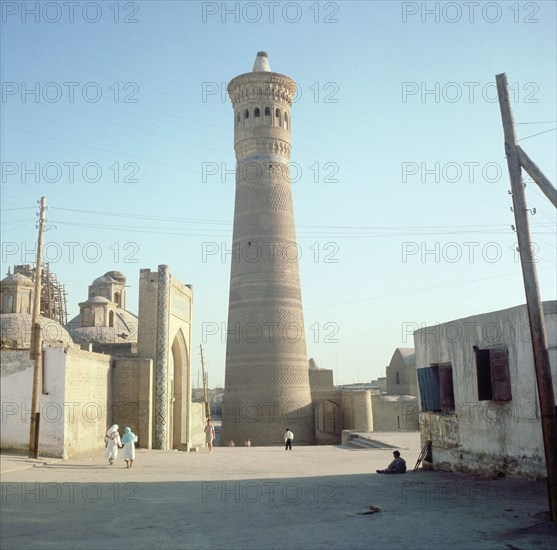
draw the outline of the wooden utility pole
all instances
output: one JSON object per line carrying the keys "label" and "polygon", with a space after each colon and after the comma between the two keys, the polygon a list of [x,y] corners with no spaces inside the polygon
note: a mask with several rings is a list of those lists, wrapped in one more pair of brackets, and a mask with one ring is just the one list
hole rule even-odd
{"label": "wooden utility pole", "polygon": [[46,210],[46,198],[41,196],[39,216],[37,252],[36,262],[33,311],[32,316],[30,357],[34,360],[33,383],[31,406],[30,433],[29,440],[29,450],[28,454],[29,458],[38,458],[38,450],[40,414],[38,411],[39,391],[42,360],[42,338],[40,325],[41,295],[42,286],[41,282],[42,274],[42,256]]}
{"label": "wooden utility pole", "polygon": [[557,419],[544,318],[531,240],[524,186],[522,181],[520,156],[516,141],[516,136],[506,73],[496,75],[497,87],[505,141],[505,149],[511,185],[513,206],[529,319],[541,415],[541,420],[547,472],[550,510],[553,521],[557,523]]}
{"label": "wooden utility pole", "polygon": [[524,151],[520,146],[517,146],[518,157],[521,165],[537,184],[548,199],[552,202],[553,206],[557,208],[557,191],[550,181]]}
{"label": "wooden utility pole", "polygon": [[202,371],[203,386],[204,400],[205,411],[206,419],[210,419],[211,417],[208,400],[208,390],[207,383],[208,381],[204,366],[204,359],[202,346],[200,343],[200,351]]}

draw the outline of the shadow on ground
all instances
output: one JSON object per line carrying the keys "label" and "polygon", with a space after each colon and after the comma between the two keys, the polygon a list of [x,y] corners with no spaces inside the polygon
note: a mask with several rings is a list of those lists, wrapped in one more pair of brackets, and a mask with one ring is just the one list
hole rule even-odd
{"label": "shadow on ground", "polygon": [[[456,474],[421,471],[398,476],[367,474],[295,478],[160,482],[127,482],[125,468],[118,483],[2,483],[1,547],[13,549],[91,549],[111,547],[172,548],[370,548],[393,549],[469,548],[482,549],[521,548],[552,549],[557,547],[557,530],[548,520],[546,484],[509,479],[483,481]],[[372,515],[359,515],[372,505],[380,506],[381,511]],[[67,464],[56,464],[47,468],[76,468]]]}

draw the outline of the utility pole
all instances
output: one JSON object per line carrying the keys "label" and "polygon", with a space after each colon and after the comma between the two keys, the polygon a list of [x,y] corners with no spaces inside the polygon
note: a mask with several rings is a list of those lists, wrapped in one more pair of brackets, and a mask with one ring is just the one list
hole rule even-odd
{"label": "utility pole", "polygon": [[208,389],[207,385],[208,379],[205,371],[204,364],[204,359],[202,346],[200,343],[200,351],[202,371],[204,402],[206,419],[211,418],[209,407],[208,398]]}
{"label": "utility pole", "polygon": [[555,188],[549,180],[520,146],[517,146],[518,157],[521,165],[537,184],[548,199],[552,202],[553,206],[557,208],[557,192]]}
{"label": "utility pole", "polygon": [[496,75],[497,87],[505,141],[505,149],[510,179],[514,214],[528,311],[541,415],[542,430],[548,479],[548,487],[550,511],[553,521],[557,523],[557,418],[550,366],[546,332],[536,268],[532,247],[524,187],[522,179],[520,154],[517,146],[515,129],[506,73]]}
{"label": "utility pole", "polygon": [[31,414],[29,444],[29,450],[28,454],[29,458],[38,458],[38,447],[40,423],[40,414],[38,410],[40,376],[42,360],[42,338],[40,326],[40,313],[42,282],[42,256],[46,210],[46,198],[41,196],[39,216],[37,252],[35,275],[35,281],[31,333],[31,343],[30,356],[34,361],[33,384],[31,406]]}

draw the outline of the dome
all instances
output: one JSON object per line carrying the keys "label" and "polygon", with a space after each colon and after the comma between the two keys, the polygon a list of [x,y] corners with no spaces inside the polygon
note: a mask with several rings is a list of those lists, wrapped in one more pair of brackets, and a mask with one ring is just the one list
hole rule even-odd
{"label": "dome", "polygon": [[104,275],[109,277],[113,280],[120,283],[125,284],[126,280],[125,276],[122,272],[118,271],[109,271]]}
{"label": "dome", "polygon": [[104,297],[100,296],[96,296],[86,301],[79,304],[79,305],[94,304],[103,304],[112,303],[111,301]]}
{"label": "dome", "polygon": [[0,282],[3,284],[8,283],[25,284],[30,286],[34,286],[34,282],[28,277],[20,273],[16,273],[14,274],[9,274]]}
{"label": "dome", "polygon": [[[81,327],[81,322],[80,315],[75,316],[66,326],[74,342],[79,343],[120,343],[127,342],[136,343],[138,339],[138,319],[136,315],[123,309],[114,308],[114,327],[95,326]],[[90,303],[96,299],[88,301]]]}
{"label": "dome", "polygon": [[[0,315],[1,335],[1,340],[9,342],[12,347],[25,348],[30,346],[31,340],[32,315],[24,313],[11,313]],[[55,320],[40,316],[39,321],[41,327],[42,339],[45,344],[68,344],[72,343],[72,339],[66,329]]]}
{"label": "dome", "polygon": [[110,271],[94,280],[91,286],[101,285],[103,284],[112,283],[112,284],[116,283],[124,285],[126,281],[126,277],[122,272],[118,271]]}

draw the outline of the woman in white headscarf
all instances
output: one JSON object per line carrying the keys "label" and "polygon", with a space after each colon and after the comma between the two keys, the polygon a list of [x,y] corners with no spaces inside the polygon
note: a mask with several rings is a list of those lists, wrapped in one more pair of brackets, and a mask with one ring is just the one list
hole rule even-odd
{"label": "woman in white headscarf", "polygon": [[123,455],[127,468],[131,468],[133,465],[133,461],[135,458],[135,444],[138,439],[136,435],[132,432],[130,427],[126,427],[125,432],[122,438],[122,442],[124,446]]}
{"label": "woman in white headscarf", "polygon": [[118,455],[118,448],[122,446],[121,439],[118,430],[118,426],[119,425],[115,424],[107,430],[105,437],[106,448],[105,455],[108,459],[111,466]]}

